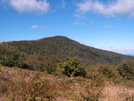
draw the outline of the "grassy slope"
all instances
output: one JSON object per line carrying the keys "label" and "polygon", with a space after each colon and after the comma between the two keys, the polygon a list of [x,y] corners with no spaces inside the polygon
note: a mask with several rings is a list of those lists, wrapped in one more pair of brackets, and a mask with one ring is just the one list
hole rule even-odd
{"label": "grassy slope", "polygon": [[[28,53],[29,54],[39,54],[43,56],[52,55],[52,54],[56,56],[60,59],[64,59],[67,55],[68,56],[74,57],[80,59],[83,63],[88,65],[97,64],[102,63],[100,64],[107,63],[118,64],[124,61],[129,60],[134,60],[134,57],[127,56],[119,54],[112,52],[102,50],[91,47],[86,46],[81,44],[66,37],[60,36],[56,36],[54,37],[50,37],[37,40],[29,41],[20,41],[8,42],[9,45],[13,45],[12,46],[17,48],[17,50]],[[5,44],[7,44],[6,42]]]}
{"label": "grassy slope", "polygon": [[[90,79],[86,79],[78,77],[77,78],[59,77],[58,77],[44,73],[35,71],[32,71],[15,68],[11,68],[0,66],[0,101],[26,101],[26,100],[30,101],[31,97],[35,97],[35,99],[45,98],[44,99],[44,101],[73,101],[91,101],[91,99],[91,98],[94,99],[98,96],[99,96],[100,101],[129,101],[131,100],[126,100],[126,98],[128,99],[134,95],[134,90],[132,87],[131,89],[121,85],[116,85],[112,83],[108,82],[104,84],[99,87],[95,87],[93,83]],[[92,100],[92,101],[96,101],[94,100]]]}

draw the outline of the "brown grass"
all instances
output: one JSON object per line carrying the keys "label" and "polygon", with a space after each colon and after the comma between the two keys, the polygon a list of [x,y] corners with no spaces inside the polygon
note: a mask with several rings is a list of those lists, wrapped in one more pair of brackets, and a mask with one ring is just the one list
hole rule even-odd
{"label": "brown grass", "polygon": [[[86,79],[79,77],[70,77],[72,78],[64,77],[60,77],[47,74],[48,73],[33,71],[20,69],[18,68],[10,68],[2,66],[0,66],[0,101],[130,101],[126,99],[132,99],[134,94],[134,89],[131,89],[124,86],[118,85],[116,85],[112,83],[108,83],[98,86],[94,85],[94,81],[90,80],[91,79]],[[132,101],[134,100],[129,100]]]}
{"label": "brown grass", "polygon": [[99,100],[102,101],[134,101],[134,97],[133,99],[134,95],[134,88],[129,88],[122,85],[116,85],[112,83],[107,83],[103,89],[102,91],[102,95],[103,97]]}

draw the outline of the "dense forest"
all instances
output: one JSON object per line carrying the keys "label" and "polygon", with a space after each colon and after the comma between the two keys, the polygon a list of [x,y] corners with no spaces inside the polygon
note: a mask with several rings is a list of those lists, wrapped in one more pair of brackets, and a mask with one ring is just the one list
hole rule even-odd
{"label": "dense forest", "polygon": [[134,57],[127,56],[112,52],[102,50],[87,46],[81,44],[77,42],[66,37],[60,36],[56,36],[54,37],[42,38],[42,39],[30,41],[17,41],[2,43],[3,45],[8,47],[9,46],[15,48],[17,51],[27,53],[25,54],[36,55],[47,56],[52,55],[60,59],[60,60],[64,60],[67,57],[73,57],[78,59],[83,63],[87,65],[102,64],[108,63],[113,64],[119,64],[123,62],[123,61],[134,60]]}

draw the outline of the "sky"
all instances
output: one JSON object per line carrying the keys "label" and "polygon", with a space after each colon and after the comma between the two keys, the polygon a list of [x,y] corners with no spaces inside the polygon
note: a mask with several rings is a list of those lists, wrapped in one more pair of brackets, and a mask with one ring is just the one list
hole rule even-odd
{"label": "sky", "polygon": [[123,54],[134,54],[134,0],[0,0],[0,42],[12,41],[27,40],[34,40],[46,37],[57,36],[57,35],[64,36],[65,36],[81,43],[85,45],[105,50],[112,51]]}

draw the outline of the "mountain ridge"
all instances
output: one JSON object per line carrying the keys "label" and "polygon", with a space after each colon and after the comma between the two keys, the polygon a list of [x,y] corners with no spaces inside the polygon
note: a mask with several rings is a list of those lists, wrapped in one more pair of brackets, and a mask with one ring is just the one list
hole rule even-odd
{"label": "mountain ridge", "polygon": [[20,41],[16,41],[8,42],[4,43],[12,46],[13,47],[14,47],[21,52],[24,52],[28,54],[38,54],[44,56],[50,55],[54,55],[60,59],[65,59],[66,56],[77,58],[81,61],[87,65],[100,64],[108,63],[113,64],[118,64],[124,61],[133,60],[134,60],[134,58],[130,56],[128,56],[113,52],[100,49],[99,49],[92,47],[84,45],[67,37],[63,36],[51,36],[53,37],[40,38],[42,39],[27,41],[24,40]]}

